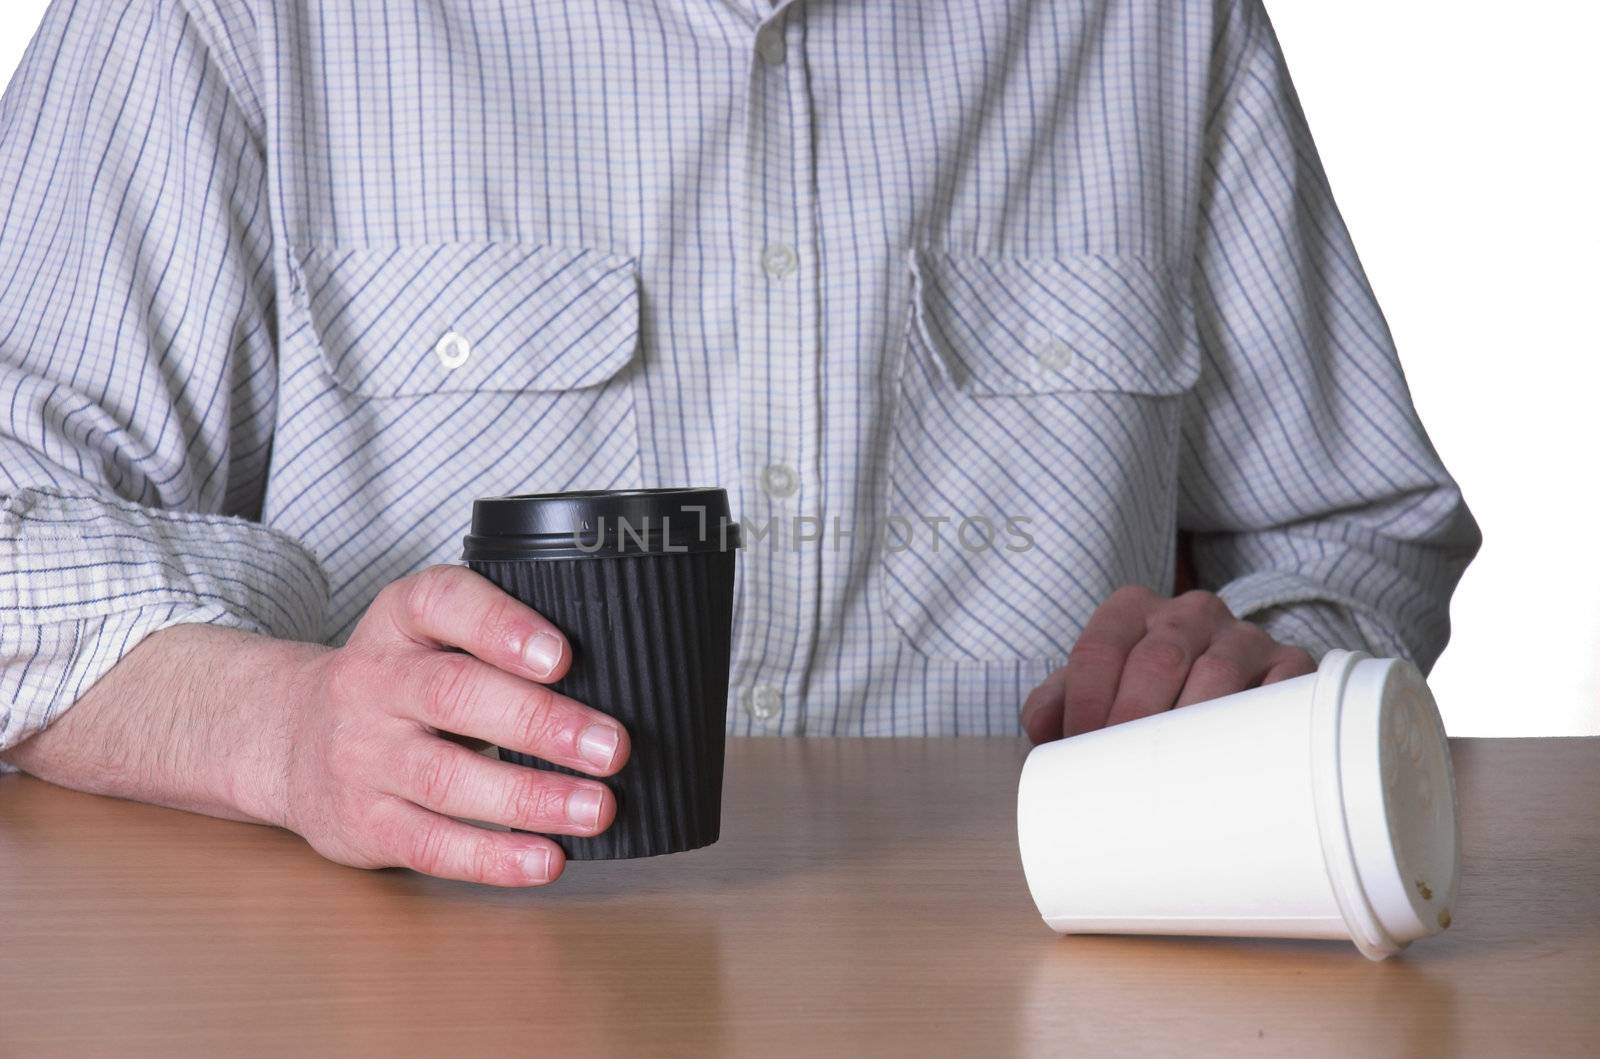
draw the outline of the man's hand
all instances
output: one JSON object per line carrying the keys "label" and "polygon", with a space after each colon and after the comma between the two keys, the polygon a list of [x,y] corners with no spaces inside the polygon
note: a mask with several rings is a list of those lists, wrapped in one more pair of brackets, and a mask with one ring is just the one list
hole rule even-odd
{"label": "man's hand", "polygon": [[536,832],[590,835],[607,828],[615,815],[615,797],[600,783],[494,761],[444,737],[443,732],[496,743],[599,777],[617,772],[629,756],[628,736],[613,719],[545,688],[570,666],[571,648],[550,623],[470,570],[441,565],[396,582],[380,593],[344,647],[332,650],[202,626],[180,626],[154,635],[124,659],[57,723],[5,755],[22,768],[65,786],[291,828],[329,859],[360,867],[404,866],[430,874],[504,886],[538,885],[558,877],[565,862],[559,847],[539,835],[487,830],[450,819],[458,816]]}
{"label": "man's hand", "polygon": [[587,835],[603,830],[615,816],[615,800],[605,785],[495,761],[439,736],[449,733],[480,739],[593,775],[613,774],[628,757],[627,736],[614,720],[542,686],[565,675],[572,654],[564,638],[549,622],[475,573],[442,565],[396,582],[381,592],[344,647],[322,656],[312,672],[310,701],[290,713],[292,729],[280,820],[331,859],[361,867],[405,866],[433,875],[504,885],[538,884],[559,876],[564,858],[556,844],[535,836],[489,831],[447,819],[465,817],[532,831]]}
{"label": "man's hand", "polygon": [[1193,590],[1173,598],[1161,597],[1143,586],[1119,588],[1094,614],[1074,645],[1066,666],[1052,674],[1029,695],[1022,711],[1022,727],[1034,744],[1081,733],[1315,671],[1315,663],[1304,649],[1278,644],[1256,624],[1236,619],[1217,595]]}

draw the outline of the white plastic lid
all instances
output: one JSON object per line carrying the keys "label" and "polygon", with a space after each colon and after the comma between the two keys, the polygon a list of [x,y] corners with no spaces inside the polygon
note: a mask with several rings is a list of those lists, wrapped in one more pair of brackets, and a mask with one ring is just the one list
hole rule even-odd
{"label": "white plastic lid", "polygon": [[1410,663],[1395,659],[1374,659],[1358,652],[1332,651],[1319,668],[1313,703],[1311,756],[1320,837],[1330,882],[1354,942],[1363,954],[1377,961],[1397,952],[1411,941],[1449,926],[1459,872],[1459,836],[1449,749],[1436,704],[1421,674]]}

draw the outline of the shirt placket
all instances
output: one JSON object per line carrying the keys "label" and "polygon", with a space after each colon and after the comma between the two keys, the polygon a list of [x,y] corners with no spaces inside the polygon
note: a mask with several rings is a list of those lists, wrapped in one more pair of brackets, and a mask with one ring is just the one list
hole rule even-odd
{"label": "shirt placket", "polygon": [[738,233],[740,368],[740,461],[745,522],[748,527],[744,566],[740,653],[734,670],[743,728],[751,733],[803,733],[803,680],[815,637],[821,548],[804,538],[816,535],[822,509],[817,366],[819,298],[810,103],[803,59],[804,35],[799,3],[783,4],[752,28],[749,40],[749,94],[743,170],[745,187]]}

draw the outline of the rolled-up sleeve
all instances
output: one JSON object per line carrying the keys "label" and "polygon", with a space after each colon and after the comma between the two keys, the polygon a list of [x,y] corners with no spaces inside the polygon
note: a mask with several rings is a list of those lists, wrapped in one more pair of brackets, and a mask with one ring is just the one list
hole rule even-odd
{"label": "rolled-up sleeve", "polygon": [[211,622],[299,640],[320,638],[328,590],[318,562],[300,543],[259,523],[276,400],[276,334],[270,209],[260,104],[252,92],[249,6],[227,0],[193,9],[175,0],[57,0],[0,105],[0,515],[0,750],[47,726],[147,634],[178,623]]}
{"label": "rolled-up sleeve", "polygon": [[1387,328],[1338,212],[1260,0],[1221,5],[1208,120],[1195,274],[1195,305],[1207,364],[1186,412],[1179,512],[1180,526],[1192,535],[1196,573],[1203,586],[1217,590],[1236,613],[1260,623],[1278,638],[1320,653],[1332,647],[1361,647],[1431,665],[1449,639],[1448,598],[1481,541],[1477,527],[1419,422]]}

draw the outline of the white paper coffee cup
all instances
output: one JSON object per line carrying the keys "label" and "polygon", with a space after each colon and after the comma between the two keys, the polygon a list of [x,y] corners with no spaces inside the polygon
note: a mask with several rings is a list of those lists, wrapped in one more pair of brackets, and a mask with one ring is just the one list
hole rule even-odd
{"label": "white paper coffee cup", "polygon": [[1032,896],[1047,924],[1060,933],[1138,933],[1348,939],[1375,961],[1449,925],[1459,873],[1457,820],[1448,744],[1432,695],[1418,669],[1405,661],[1336,650],[1324,658],[1317,673],[1039,746],[1027,758],[1019,784],[1018,829],[1022,862]]}

